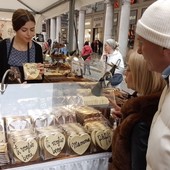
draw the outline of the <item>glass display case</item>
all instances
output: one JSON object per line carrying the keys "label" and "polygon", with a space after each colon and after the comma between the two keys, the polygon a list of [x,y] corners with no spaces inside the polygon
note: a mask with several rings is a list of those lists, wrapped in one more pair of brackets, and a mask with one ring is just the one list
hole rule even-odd
{"label": "glass display case", "polygon": [[27,115],[29,111],[29,110],[38,109],[42,110],[47,111],[54,107],[58,106],[73,105],[88,105],[106,107],[108,106],[109,102],[104,96],[100,96],[96,97],[97,96],[92,95],[91,90],[97,82],[62,82],[60,83],[54,83],[20,84],[11,84],[7,85],[5,91],[0,93],[0,110],[2,117],[12,115]]}
{"label": "glass display case", "polygon": [[[27,116],[31,114],[38,115],[39,112],[47,114],[51,112],[55,107],[66,106],[79,106],[88,105],[95,106],[103,108],[107,108],[110,102],[103,96],[99,96],[97,97],[92,95],[91,90],[95,85],[95,82],[62,82],[60,83],[50,83],[28,84],[13,84],[5,85],[5,90],[2,91],[0,95],[0,112],[2,118],[17,116]],[[108,170],[108,160],[112,154],[108,151],[99,153],[85,154],[80,156],[76,155],[76,156],[58,159],[52,159],[47,161],[35,162],[27,164],[23,164],[22,166],[8,165],[2,169],[29,169],[48,170],[52,169],[57,170],[63,170],[65,169],[70,170],[74,169],[75,170],[85,169],[104,170]]]}

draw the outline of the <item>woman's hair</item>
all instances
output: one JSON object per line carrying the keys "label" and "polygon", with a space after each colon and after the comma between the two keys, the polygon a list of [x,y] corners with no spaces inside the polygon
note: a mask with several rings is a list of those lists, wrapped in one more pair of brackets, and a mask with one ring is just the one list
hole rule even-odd
{"label": "woman's hair", "polygon": [[51,47],[52,41],[51,39],[48,39],[47,42],[50,47]]}
{"label": "woman's hair", "polygon": [[131,72],[133,78],[133,82],[132,83],[134,84],[135,92],[136,90],[139,94],[144,95],[150,94],[155,92],[162,91],[166,84],[165,80],[163,78],[160,73],[154,72],[149,70],[145,58],[144,60],[143,55],[137,53],[137,51],[132,50],[128,57],[128,66]]}
{"label": "woman's hair", "polygon": [[89,42],[87,40],[84,44],[84,46],[87,45],[89,45]]}
{"label": "woman's hair", "polygon": [[36,23],[35,20],[34,16],[27,10],[23,9],[18,9],[13,13],[12,20],[12,24],[14,31],[18,31],[20,28],[26,24],[26,22],[31,21],[35,23]]}

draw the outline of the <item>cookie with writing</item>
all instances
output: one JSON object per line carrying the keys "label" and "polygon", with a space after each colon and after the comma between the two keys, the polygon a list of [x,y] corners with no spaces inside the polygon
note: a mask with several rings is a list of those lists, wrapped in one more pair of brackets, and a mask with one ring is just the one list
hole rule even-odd
{"label": "cookie with writing", "polygon": [[23,66],[25,78],[25,80],[30,80],[41,79],[39,78],[40,74],[40,71],[37,66],[37,63],[25,63]]}
{"label": "cookie with writing", "polygon": [[35,139],[31,139],[27,141],[21,140],[16,142],[13,147],[13,151],[15,155],[20,161],[24,162],[28,162],[33,158],[37,151],[38,147],[37,141]]}
{"label": "cookie with writing", "polygon": [[111,129],[107,129],[105,130],[101,130],[97,131],[95,135],[96,135],[96,142],[100,148],[102,148],[104,150],[108,150],[111,145],[112,141],[112,130]]}
{"label": "cookie with writing", "polygon": [[73,151],[79,155],[81,155],[86,152],[86,151],[90,145],[91,140],[90,136],[86,133],[85,134],[77,135],[73,136],[69,139],[70,145],[69,145]]}
{"label": "cookie with writing", "polygon": [[45,148],[51,155],[56,156],[61,153],[61,152],[65,145],[65,136],[61,133],[57,132],[59,133],[49,135],[44,138],[44,146]]}

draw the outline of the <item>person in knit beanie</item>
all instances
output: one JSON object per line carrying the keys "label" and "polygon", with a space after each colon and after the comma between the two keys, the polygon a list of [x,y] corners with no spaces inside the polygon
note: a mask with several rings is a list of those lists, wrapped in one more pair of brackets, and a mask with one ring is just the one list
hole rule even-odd
{"label": "person in knit beanie", "polygon": [[109,81],[110,81],[112,87],[115,87],[120,88],[120,85],[123,80],[123,78],[124,62],[123,57],[118,48],[119,45],[118,42],[113,39],[107,39],[104,44],[104,50],[100,60],[102,65],[102,68],[101,68],[104,75],[106,72],[110,72],[113,66],[113,64],[117,65],[117,69],[116,67],[114,74]]}
{"label": "person in knit beanie", "polygon": [[155,115],[152,124],[150,131],[146,160],[147,158],[147,170],[166,170],[170,169],[170,86],[169,82],[170,68],[170,0],[158,0],[150,5],[145,11],[142,16],[138,21],[136,31],[138,38],[139,43],[138,44],[138,53],[142,54],[147,62],[149,69],[153,71],[160,72],[167,82],[167,85],[162,93],[159,103],[158,110]]}

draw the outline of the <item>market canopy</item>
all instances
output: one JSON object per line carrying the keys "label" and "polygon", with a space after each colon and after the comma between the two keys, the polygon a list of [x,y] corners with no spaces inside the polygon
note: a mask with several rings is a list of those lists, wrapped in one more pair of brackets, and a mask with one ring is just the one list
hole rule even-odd
{"label": "market canopy", "polygon": [[31,11],[37,14],[42,14],[42,13],[47,11],[61,4],[62,3],[64,3],[68,1],[69,0],[0,0],[0,11],[8,12],[12,12],[17,9],[20,8],[26,9]]}
{"label": "market canopy", "polygon": [[[13,13],[13,11],[19,8],[27,9],[28,10],[36,14],[39,14],[44,16],[44,18],[50,18],[64,13],[69,11],[69,2],[72,0],[0,0],[0,18],[1,20],[4,15],[1,15],[1,13]],[[78,8],[97,2],[101,1],[99,0],[75,0],[75,9]]]}

